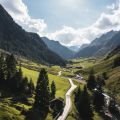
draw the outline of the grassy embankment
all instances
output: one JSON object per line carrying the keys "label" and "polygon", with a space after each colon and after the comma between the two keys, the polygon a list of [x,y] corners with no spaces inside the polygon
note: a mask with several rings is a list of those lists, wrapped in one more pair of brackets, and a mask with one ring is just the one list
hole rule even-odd
{"label": "grassy embankment", "polygon": [[[98,62],[94,59],[79,59],[75,60],[72,60],[72,64],[67,65],[71,67],[70,70],[74,72],[74,73],[78,72],[76,73],[81,73],[81,74],[85,79],[86,80],[88,76],[88,72],[87,74],[86,71],[84,72],[85,69],[90,69],[93,65],[97,63]],[[76,120],[75,116],[76,116],[77,111],[75,106],[74,103],[74,96],[72,96],[72,102],[73,104],[72,109],[67,119],[68,120]],[[103,119],[102,116],[101,118],[99,114],[95,113],[94,112],[94,116],[93,119],[96,120],[103,120]],[[78,87],[80,85],[81,91],[83,89],[84,85],[80,84],[78,84],[77,82]],[[83,67],[81,69],[78,67]]]}
{"label": "grassy embankment", "polygon": [[81,73],[84,77],[86,81],[89,74],[90,69],[93,68],[94,68],[95,74],[96,76],[102,74],[104,72],[106,72],[108,76],[108,79],[106,80],[106,84],[104,88],[105,91],[110,95],[112,92],[116,97],[117,101],[120,105],[120,86],[119,88],[120,84],[120,66],[114,68],[113,65],[114,59],[120,54],[118,53],[111,55],[107,58],[99,59],[93,60],[95,59],[82,59],[72,61],[74,62],[73,66],[84,66],[84,68],[80,70],[76,70],[75,68],[76,72]]}
{"label": "grassy embankment", "polygon": [[[24,117],[21,113],[21,109],[23,109],[21,108],[28,109],[32,106],[28,106],[20,103],[13,103],[11,100],[11,98],[8,98],[4,99],[4,100],[0,102],[0,120],[24,120],[25,116]],[[60,97],[64,98],[65,96],[66,91],[69,89],[70,85],[68,79],[62,78],[58,76],[57,76],[59,69],[55,69],[55,67],[50,68],[54,70],[51,71],[54,72],[55,70],[56,74],[55,72],[56,75],[50,74],[50,73],[48,74],[50,85],[53,80],[54,80],[56,84],[57,91],[56,92],[56,97]],[[35,85],[36,85],[36,83],[38,78],[39,72],[37,71],[41,68],[40,64],[38,67],[37,64],[35,64],[31,63],[28,67],[29,63],[26,64],[25,63],[23,68],[22,66],[23,75],[29,78],[32,78],[33,81]],[[51,114],[49,114],[47,119],[50,120],[52,120]],[[36,68],[35,69],[35,70],[32,69]],[[50,69],[49,70],[50,72]]]}

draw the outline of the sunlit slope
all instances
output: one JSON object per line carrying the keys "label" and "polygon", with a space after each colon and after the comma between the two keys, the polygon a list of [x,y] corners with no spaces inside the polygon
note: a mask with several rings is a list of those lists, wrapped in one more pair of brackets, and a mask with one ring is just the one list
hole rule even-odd
{"label": "sunlit slope", "polygon": [[[48,74],[50,85],[53,80],[54,80],[56,85],[57,91],[56,92],[56,96],[59,97],[64,97],[64,96],[66,92],[69,88],[70,85],[68,79],[66,78],[67,79],[58,76],[56,75]],[[22,68],[22,69],[24,76],[29,77],[27,78],[32,78],[33,81],[36,86],[36,84],[39,74],[39,72],[37,71],[31,70],[24,68]]]}

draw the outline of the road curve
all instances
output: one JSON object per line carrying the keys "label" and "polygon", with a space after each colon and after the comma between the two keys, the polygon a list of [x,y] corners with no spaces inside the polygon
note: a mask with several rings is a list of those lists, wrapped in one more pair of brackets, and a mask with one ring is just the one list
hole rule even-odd
{"label": "road curve", "polygon": [[61,70],[59,73],[58,71],[58,76],[61,76],[62,72]]}
{"label": "road curve", "polygon": [[78,86],[74,85],[74,84],[72,80],[70,79],[69,78],[70,85],[71,83],[71,88],[67,91],[66,96],[66,104],[63,111],[62,115],[60,116],[59,117],[57,120],[65,120],[67,117],[71,109],[72,105],[71,96],[72,93],[76,88]]}

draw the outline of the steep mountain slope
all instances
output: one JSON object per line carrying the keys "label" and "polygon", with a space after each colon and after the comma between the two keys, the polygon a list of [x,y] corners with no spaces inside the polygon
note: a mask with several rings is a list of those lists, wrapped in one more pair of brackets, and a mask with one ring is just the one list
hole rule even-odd
{"label": "steep mountain slope", "polygon": [[120,57],[120,46],[117,47],[108,54],[106,58],[102,60],[97,64],[94,66],[94,71],[95,69],[96,74],[101,74],[102,72],[106,72],[108,77],[108,79],[106,81],[106,85],[107,86],[105,86],[108,90],[110,94],[112,92],[115,96],[118,103],[120,104],[120,67],[119,65],[115,67],[114,66],[114,60],[119,57]]}
{"label": "steep mountain slope", "polygon": [[69,46],[68,48],[73,51],[76,52],[78,52],[81,46],[79,45],[77,46]]}
{"label": "steep mountain slope", "polygon": [[39,62],[43,63],[56,64],[61,65],[65,65],[65,61],[55,53],[48,49],[48,47],[46,45],[39,36],[35,33],[31,33],[27,32],[20,27],[20,26],[16,24],[12,18],[2,6],[0,4],[0,49],[2,49],[11,53],[21,56],[23,56],[29,59]]}
{"label": "steep mountain slope", "polygon": [[88,46],[90,44],[85,44],[81,45],[81,47],[79,49],[79,51],[84,48]]}
{"label": "steep mountain slope", "polygon": [[60,44],[58,41],[50,40],[48,38],[44,37],[41,39],[45,42],[49,49],[56,53],[63,58],[66,59],[72,58],[74,54],[74,52],[70,50],[66,47]]}
{"label": "steep mountain slope", "polygon": [[[74,56],[77,57],[91,57],[95,56],[99,57],[97,56],[102,56],[104,55],[116,47],[119,43],[118,40],[119,42],[119,38],[120,38],[118,34],[120,33],[116,31],[111,31],[103,35],[99,38],[97,38],[92,42],[88,45],[82,49],[80,49],[80,51]],[[118,36],[119,37],[116,37],[114,36]],[[117,43],[114,42],[117,41]]]}

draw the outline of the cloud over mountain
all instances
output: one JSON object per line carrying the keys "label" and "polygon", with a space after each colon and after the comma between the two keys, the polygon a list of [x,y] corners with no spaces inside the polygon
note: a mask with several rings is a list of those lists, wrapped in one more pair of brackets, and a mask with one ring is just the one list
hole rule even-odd
{"label": "cloud over mountain", "polygon": [[[64,25],[62,28],[63,29],[55,30],[57,31],[51,33],[47,33],[47,23],[45,23],[43,19],[36,19],[32,18],[29,14],[28,8],[27,7],[22,0],[0,0],[0,2],[7,10],[12,16],[16,22],[23,26],[26,30],[39,33],[41,36],[45,35],[51,39],[58,41],[64,45],[70,46],[71,45],[80,45],[86,43],[88,43],[95,39],[95,38],[100,36],[102,34],[107,32],[111,30],[120,30],[120,1],[118,1],[110,6],[106,6],[106,10],[103,14],[102,12],[100,16],[97,20],[97,21],[88,27],[84,28],[80,28],[76,29],[72,27]],[[71,2],[72,4],[73,0],[71,0]],[[82,21],[81,21],[79,22],[84,22]]]}
{"label": "cloud over mountain", "polygon": [[75,29],[71,27],[65,26],[64,26],[62,30],[59,30],[51,34],[48,34],[48,36],[52,39],[54,39],[60,41],[62,44],[67,45],[76,45],[80,44],[79,45],[84,43],[88,43],[95,39],[95,38],[100,36],[102,34],[107,32],[111,30],[120,30],[120,20],[119,22],[120,16],[120,1],[117,2],[117,3],[110,5],[112,6],[108,6],[105,8],[109,9],[106,13],[102,13],[101,15],[95,23],[90,26],[86,28],[80,29]]}
{"label": "cloud over mountain", "polygon": [[29,15],[27,6],[24,4],[22,0],[0,0],[0,2],[5,8],[14,19],[18,24],[22,25],[22,27],[29,31],[35,32],[40,34],[41,35],[42,35],[44,31],[47,27],[47,25],[44,21],[43,19],[34,19]]}

